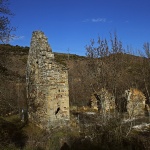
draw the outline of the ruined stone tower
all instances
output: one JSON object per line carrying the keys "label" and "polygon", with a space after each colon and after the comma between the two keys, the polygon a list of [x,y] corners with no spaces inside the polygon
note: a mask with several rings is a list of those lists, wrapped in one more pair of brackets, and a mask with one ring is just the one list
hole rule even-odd
{"label": "ruined stone tower", "polygon": [[48,43],[48,41],[43,32],[39,31],[34,31],[36,32],[33,32],[30,46],[28,59],[27,66],[27,89],[28,105],[29,119],[33,122],[39,126],[43,128],[47,128],[54,125],[64,124],[68,119],[69,121],[69,95],[68,76],[68,72],[66,67],[61,65],[56,62],[55,63],[54,55],[51,48]]}

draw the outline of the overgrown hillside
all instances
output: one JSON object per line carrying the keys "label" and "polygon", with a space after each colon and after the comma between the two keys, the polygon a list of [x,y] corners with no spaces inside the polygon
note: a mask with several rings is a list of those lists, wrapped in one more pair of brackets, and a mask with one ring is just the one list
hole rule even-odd
{"label": "overgrown hillside", "polygon": [[[26,88],[26,66],[29,48],[25,47],[6,45],[0,45],[0,117],[0,141],[1,139],[0,145],[4,149],[19,149],[24,147],[27,149],[60,149],[61,146],[65,148],[71,147],[71,149],[118,149],[149,149],[149,144],[148,140],[149,136],[149,128],[147,132],[132,132],[128,138],[127,134],[130,129],[130,121],[126,127],[126,125],[122,125],[121,118],[112,118],[104,125],[101,119],[97,120],[103,124],[99,127],[96,120],[99,118],[99,114],[95,115],[94,118],[87,115],[84,116],[80,115],[81,125],[77,124],[73,115],[71,113],[71,121],[70,126],[58,129],[57,128],[51,129],[50,133],[40,129],[31,123],[27,124],[21,122],[18,116],[21,112],[21,108],[27,109]],[[148,98],[147,91],[150,91],[150,82],[149,84],[150,76],[149,74],[150,68],[149,60],[145,58],[123,53],[119,53],[100,58],[90,58],[69,54],[61,54],[55,53],[55,60],[60,63],[68,67],[69,75],[69,89],[70,105],[73,109],[73,106],[87,106],[89,102],[92,93],[105,87],[109,91],[116,97],[116,103],[119,111],[126,111],[119,106],[122,101],[121,97],[125,90],[132,87],[141,90],[146,95],[148,104]],[[92,126],[87,127],[85,121],[87,121],[94,122]],[[69,147],[65,142],[70,143]],[[93,137],[93,141],[91,141],[90,137]],[[10,114],[12,114],[18,114],[16,116]],[[80,125],[80,131],[78,130]]]}
{"label": "overgrown hillside", "polygon": [[21,107],[26,107],[26,99],[25,80],[25,74],[26,66],[28,51],[29,48],[27,47],[23,47],[7,45],[0,45],[0,98],[1,104],[0,109],[0,113],[4,115],[11,112],[15,113],[19,111],[20,111]]}
{"label": "overgrown hillside", "polygon": [[[27,59],[28,55],[29,47],[25,47],[6,45],[0,45],[0,102],[1,100],[0,109],[0,114],[3,115],[7,114],[8,113],[18,113],[19,110],[19,114],[22,108],[26,108],[27,106],[26,101],[26,69]],[[69,60],[78,60],[85,59],[84,57],[72,54],[67,54],[55,53],[55,60],[60,63],[66,66],[69,58]]]}
{"label": "overgrown hillside", "polygon": [[97,91],[104,87],[108,90],[115,95],[116,99],[119,101],[123,93],[124,95],[124,91],[130,88],[136,88],[140,90],[144,93],[148,100],[147,90],[150,90],[150,86],[149,81],[150,77],[148,72],[150,71],[148,59],[140,57],[127,54],[119,53],[117,54],[116,54],[101,58],[97,59],[92,59],[76,60],[72,61],[72,60],[68,61],[69,74],[70,96],[71,103],[74,105],[81,105],[79,106],[87,105],[88,101],[90,98],[91,94],[95,91]]}
{"label": "overgrown hillside", "polygon": [[[69,75],[70,105],[87,106],[91,95],[95,91],[97,91],[105,86],[105,88],[115,95],[117,100],[120,101],[119,97],[120,98],[124,91],[124,90],[128,89],[132,87],[137,88],[142,91],[146,96],[148,100],[147,90],[150,90],[150,85],[149,83],[150,77],[149,73],[150,69],[148,59],[123,53],[113,54],[105,57],[93,59],[81,56],[71,54],[67,54],[55,53],[55,60],[58,62],[67,66],[69,71]],[[26,73],[25,75],[26,70],[26,66],[29,48],[30,47],[25,47],[6,45],[0,45],[0,98],[1,102],[0,113],[4,114],[8,113],[14,110],[18,112],[22,108],[26,108]]]}

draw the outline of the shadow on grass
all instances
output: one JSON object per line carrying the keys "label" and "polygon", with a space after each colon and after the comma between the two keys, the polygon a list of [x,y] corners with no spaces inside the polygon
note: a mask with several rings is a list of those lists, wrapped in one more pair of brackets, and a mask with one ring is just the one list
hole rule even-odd
{"label": "shadow on grass", "polygon": [[25,146],[27,139],[27,135],[23,132],[22,127],[18,126],[19,125],[12,122],[7,121],[2,118],[0,118],[0,145],[4,147],[8,145],[11,145],[12,144],[16,146],[16,148],[23,148]]}

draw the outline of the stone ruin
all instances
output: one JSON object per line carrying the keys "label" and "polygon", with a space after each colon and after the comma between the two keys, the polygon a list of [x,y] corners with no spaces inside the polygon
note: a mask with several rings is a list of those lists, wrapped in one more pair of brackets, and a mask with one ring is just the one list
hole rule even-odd
{"label": "stone ruin", "polygon": [[27,90],[28,106],[29,120],[30,120],[37,125],[43,128],[49,128],[50,126],[57,125],[61,125],[67,122],[68,122],[69,118],[70,118],[69,111],[69,96],[68,75],[68,71],[66,67],[56,62],[55,61],[54,55],[46,37],[43,32],[39,31],[34,31],[36,32],[33,32],[30,46],[27,64],[27,74],[26,78],[27,84]]}
{"label": "stone ruin", "polygon": [[[127,103],[125,107],[126,107],[128,114],[130,118],[142,115],[146,114],[145,113],[145,106],[146,98],[142,92],[137,89],[132,88],[130,89],[125,91],[124,97]],[[98,92],[96,92],[92,94],[90,102],[91,102],[91,107],[93,110],[97,110],[103,112],[109,112],[116,109],[115,99],[112,94],[107,91],[107,90],[103,88]]]}
{"label": "stone ruin", "polygon": [[92,94],[91,99],[91,108],[95,110],[107,112],[111,112],[110,111],[115,109],[115,99],[112,94],[108,92],[105,88],[103,88],[98,92],[96,92]]}
{"label": "stone ruin", "polygon": [[143,110],[145,110],[145,106],[146,98],[142,92],[137,89],[135,89],[131,88],[131,89],[125,91],[125,97],[127,100],[127,104],[126,108],[127,106],[127,111],[129,115],[129,117],[132,117],[130,118],[137,116],[144,115],[145,111]]}

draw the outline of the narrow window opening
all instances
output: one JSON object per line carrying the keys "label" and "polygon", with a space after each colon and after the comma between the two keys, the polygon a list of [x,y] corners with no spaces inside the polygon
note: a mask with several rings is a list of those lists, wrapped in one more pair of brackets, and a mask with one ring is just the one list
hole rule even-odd
{"label": "narrow window opening", "polygon": [[60,107],[59,106],[55,112],[55,116],[60,110]]}

